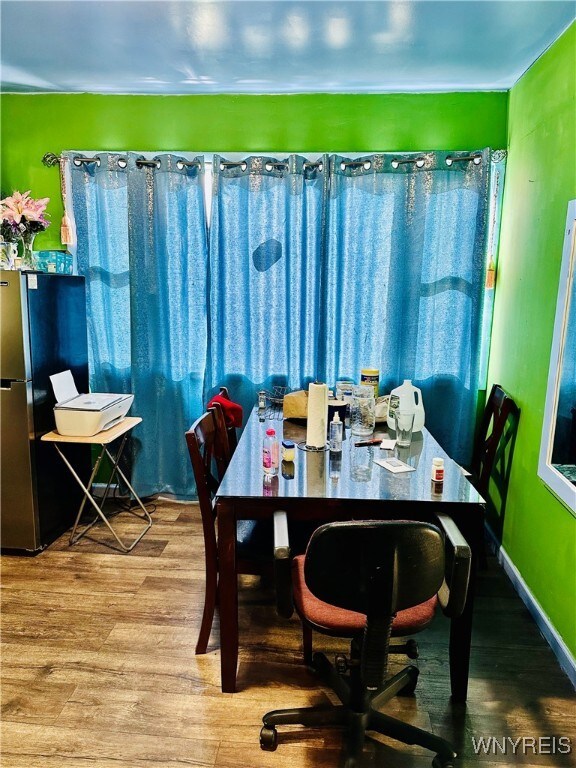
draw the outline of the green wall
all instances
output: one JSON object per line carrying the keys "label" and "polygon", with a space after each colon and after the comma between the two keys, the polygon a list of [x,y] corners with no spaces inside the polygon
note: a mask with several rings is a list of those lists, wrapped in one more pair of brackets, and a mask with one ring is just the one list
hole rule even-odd
{"label": "green wall", "polygon": [[44,168],[40,160],[47,151],[58,153],[67,149],[96,150],[257,152],[268,151],[324,152],[401,151],[436,149],[474,149],[487,146],[504,147],[506,143],[507,92],[483,92],[476,93],[362,95],[341,95],[319,94],[264,96],[225,95],[201,96],[133,96],[81,94],[47,94],[39,95],[5,94],[0,98],[2,125],[1,191],[6,195],[14,189],[31,189],[33,196],[50,196],[49,212],[55,225],[37,238],[36,248],[60,248],[58,228],[62,212],[56,168]]}
{"label": "green wall", "polygon": [[576,75],[575,70],[576,28],[574,24],[531,68],[509,92],[508,156],[489,375],[490,381],[499,383],[514,396],[521,408],[521,414],[507,502],[503,539],[504,547],[532,592],[572,652],[576,656],[576,519],[552,494],[537,476],[537,470],[567,207],[568,200],[576,198]]}

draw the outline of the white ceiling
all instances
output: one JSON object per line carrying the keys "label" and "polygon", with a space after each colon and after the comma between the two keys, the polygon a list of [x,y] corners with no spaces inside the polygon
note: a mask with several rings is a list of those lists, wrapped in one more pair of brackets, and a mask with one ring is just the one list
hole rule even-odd
{"label": "white ceiling", "polygon": [[33,92],[37,91],[159,94],[236,93],[448,91],[509,88],[575,18],[575,3],[561,0],[370,0],[299,0],[218,0],[199,2],[184,0],[1,0],[1,86],[4,91]]}

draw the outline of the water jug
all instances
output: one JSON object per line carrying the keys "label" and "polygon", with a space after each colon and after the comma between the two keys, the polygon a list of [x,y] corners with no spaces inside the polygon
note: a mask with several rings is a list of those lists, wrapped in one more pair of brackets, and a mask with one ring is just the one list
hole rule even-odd
{"label": "water jug", "polygon": [[387,422],[389,428],[395,431],[395,424],[394,413],[397,408],[401,410],[413,410],[415,415],[414,420],[413,432],[420,432],[424,426],[425,420],[425,416],[421,390],[413,385],[411,380],[404,380],[403,384],[391,391]]}

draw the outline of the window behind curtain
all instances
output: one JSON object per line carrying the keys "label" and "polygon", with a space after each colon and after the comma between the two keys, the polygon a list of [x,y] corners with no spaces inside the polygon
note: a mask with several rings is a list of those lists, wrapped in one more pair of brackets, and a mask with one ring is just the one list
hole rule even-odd
{"label": "window behind curtain", "polygon": [[[480,375],[480,356],[488,216],[490,153],[486,149],[475,163],[467,153],[429,153],[403,156],[394,166],[395,155],[374,155],[354,160],[333,155],[329,160],[329,184],[310,186],[308,196],[295,197],[295,189],[308,189],[300,177],[279,169],[270,158],[251,158],[232,167],[216,157],[210,252],[211,272],[210,326],[211,330],[211,386],[227,383],[246,408],[253,405],[257,389],[275,382],[298,388],[315,376],[332,384],[340,377],[358,378],[360,368],[370,365],[381,369],[383,392],[409,377],[423,389],[429,426],[450,453],[463,464],[469,458]],[[302,208],[310,208],[314,227],[302,231]],[[293,312],[307,318],[304,326],[291,325]]]}

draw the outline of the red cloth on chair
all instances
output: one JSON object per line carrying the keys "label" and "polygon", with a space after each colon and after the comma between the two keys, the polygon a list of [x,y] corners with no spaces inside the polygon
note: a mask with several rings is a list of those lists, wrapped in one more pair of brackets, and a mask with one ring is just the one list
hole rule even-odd
{"label": "red cloth on chair", "polygon": [[213,397],[209,402],[207,407],[210,408],[215,403],[220,404],[222,408],[227,427],[242,427],[243,407],[219,394]]}

